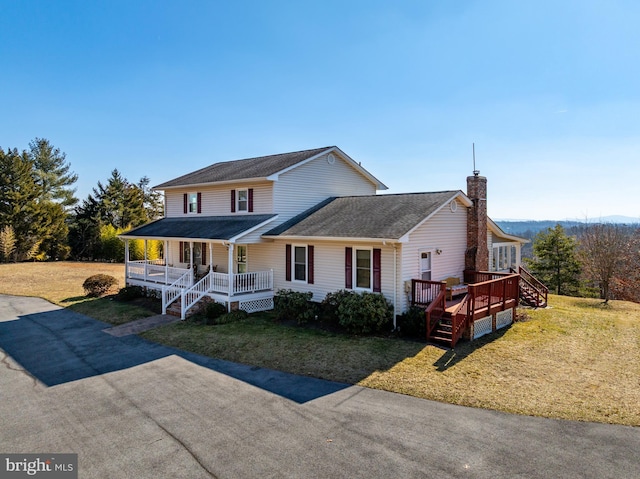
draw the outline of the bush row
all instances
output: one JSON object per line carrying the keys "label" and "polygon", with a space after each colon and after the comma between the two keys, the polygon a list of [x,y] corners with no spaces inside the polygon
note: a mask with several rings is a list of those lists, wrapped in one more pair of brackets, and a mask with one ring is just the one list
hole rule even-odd
{"label": "bush row", "polygon": [[313,319],[321,318],[328,322],[340,325],[348,332],[354,334],[368,334],[375,333],[391,328],[393,309],[391,305],[382,294],[366,292],[360,293],[348,290],[341,290],[327,294],[323,302],[319,304],[311,301],[312,292],[298,292],[288,289],[278,290],[274,298],[274,311],[277,319],[286,320],[295,320],[299,323],[303,323]]}

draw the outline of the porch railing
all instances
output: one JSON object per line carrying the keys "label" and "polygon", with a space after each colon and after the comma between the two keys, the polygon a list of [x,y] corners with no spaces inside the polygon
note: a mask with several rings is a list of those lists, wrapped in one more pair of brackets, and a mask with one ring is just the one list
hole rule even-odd
{"label": "porch railing", "polygon": [[[165,314],[169,305],[174,302],[177,298],[182,296],[183,291],[191,285],[193,281],[193,270],[181,270],[185,272],[175,281],[171,284],[162,288],[162,313]],[[184,306],[184,301],[181,302]]]}
{"label": "porch railing", "polygon": [[187,270],[183,268],[178,268],[164,265],[164,260],[151,260],[146,262],[143,260],[141,261],[128,261],[126,264],[126,278],[146,281],[149,282],[160,283],[169,285],[176,281],[185,274]]}
{"label": "porch railing", "polygon": [[426,280],[412,279],[411,282],[411,304],[417,306],[426,306],[432,303],[437,298],[441,291],[446,291],[446,282],[439,282]]}

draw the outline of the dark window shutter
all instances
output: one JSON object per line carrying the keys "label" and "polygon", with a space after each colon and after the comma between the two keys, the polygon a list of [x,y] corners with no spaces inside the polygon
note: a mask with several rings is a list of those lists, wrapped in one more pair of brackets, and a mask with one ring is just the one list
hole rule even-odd
{"label": "dark window shutter", "polygon": [[236,194],[235,190],[231,190],[231,211],[232,213],[236,211]]}
{"label": "dark window shutter", "polygon": [[199,215],[202,211],[202,196],[201,192],[198,192],[197,195],[197,212]]}
{"label": "dark window shutter", "polygon": [[254,207],[253,202],[253,188],[249,188],[251,189],[248,189],[248,212],[253,212]]}
{"label": "dark window shutter", "polygon": [[373,292],[381,292],[381,249],[373,249]]}
{"label": "dark window shutter", "polygon": [[187,214],[188,210],[188,195],[186,192],[183,196],[183,210],[184,214]]}
{"label": "dark window shutter", "polygon": [[345,289],[352,289],[352,280],[353,276],[352,271],[352,247],[346,247],[345,250]]}
{"label": "dark window shutter", "polygon": [[204,241],[201,245],[201,249],[202,255],[201,253],[202,260],[202,264],[205,265],[207,264],[207,247],[208,247],[207,243],[204,243]]}
{"label": "dark window shutter", "polygon": [[184,261],[184,242],[180,241],[179,244],[179,259],[180,263],[183,263]]}
{"label": "dark window shutter", "polygon": [[314,284],[314,245],[307,245],[307,280],[308,284]]}
{"label": "dark window shutter", "polygon": [[291,260],[292,248],[290,244],[286,244],[285,251],[286,256],[285,263],[285,277],[286,281],[291,281]]}

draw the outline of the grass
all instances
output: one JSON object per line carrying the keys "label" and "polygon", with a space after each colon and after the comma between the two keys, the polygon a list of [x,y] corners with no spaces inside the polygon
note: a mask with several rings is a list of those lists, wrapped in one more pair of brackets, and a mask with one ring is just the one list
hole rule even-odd
{"label": "grass", "polygon": [[0,264],[0,293],[21,296],[34,296],[43,298],[51,302],[108,323],[116,325],[149,316],[154,313],[145,308],[113,301],[109,298],[92,298],[85,296],[82,284],[86,278],[95,274],[108,274],[118,279],[119,287],[124,286],[124,265],[116,263],[76,262],[59,262],[43,263],[33,262],[31,263],[20,263]]}
{"label": "grass", "polygon": [[[597,300],[550,296],[550,308],[542,310],[524,310],[528,319],[471,343],[460,343],[453,351],[418,342],[376,337],[348,337],[320,330],[278,324],[267,314],[253,315],[245,321],[215,326],[205,326],[191,322],[181,322],[144,333],[147,339],[210,356],[242,363],[344,382],[450,403],[536,416],[640,426],[640,304],[612,301],[607,307]],[[17,265],[0,265],[0,293],[38,296],[96,318],[116,324],[152,314],[149,310],[109,300],[85,298],[81,283],[89,276],[98,273],[111,274],[123,282],[124,265],[92,263],[24,263]]]}

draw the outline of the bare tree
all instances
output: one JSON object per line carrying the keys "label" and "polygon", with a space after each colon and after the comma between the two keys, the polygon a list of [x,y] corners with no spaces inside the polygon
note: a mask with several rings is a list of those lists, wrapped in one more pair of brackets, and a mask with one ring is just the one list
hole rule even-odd
{"label": "bare tree", "polygon": [[580,253],[584,274],[588,280],[598,284],[600,291],[600,296],[606,304],[611,298],[612,288],[615,278],[623,275],[625,260],[628,256],[630,251],[630,235],[627,228],[614,224],[592,224],[587,227],[580,239]]}

